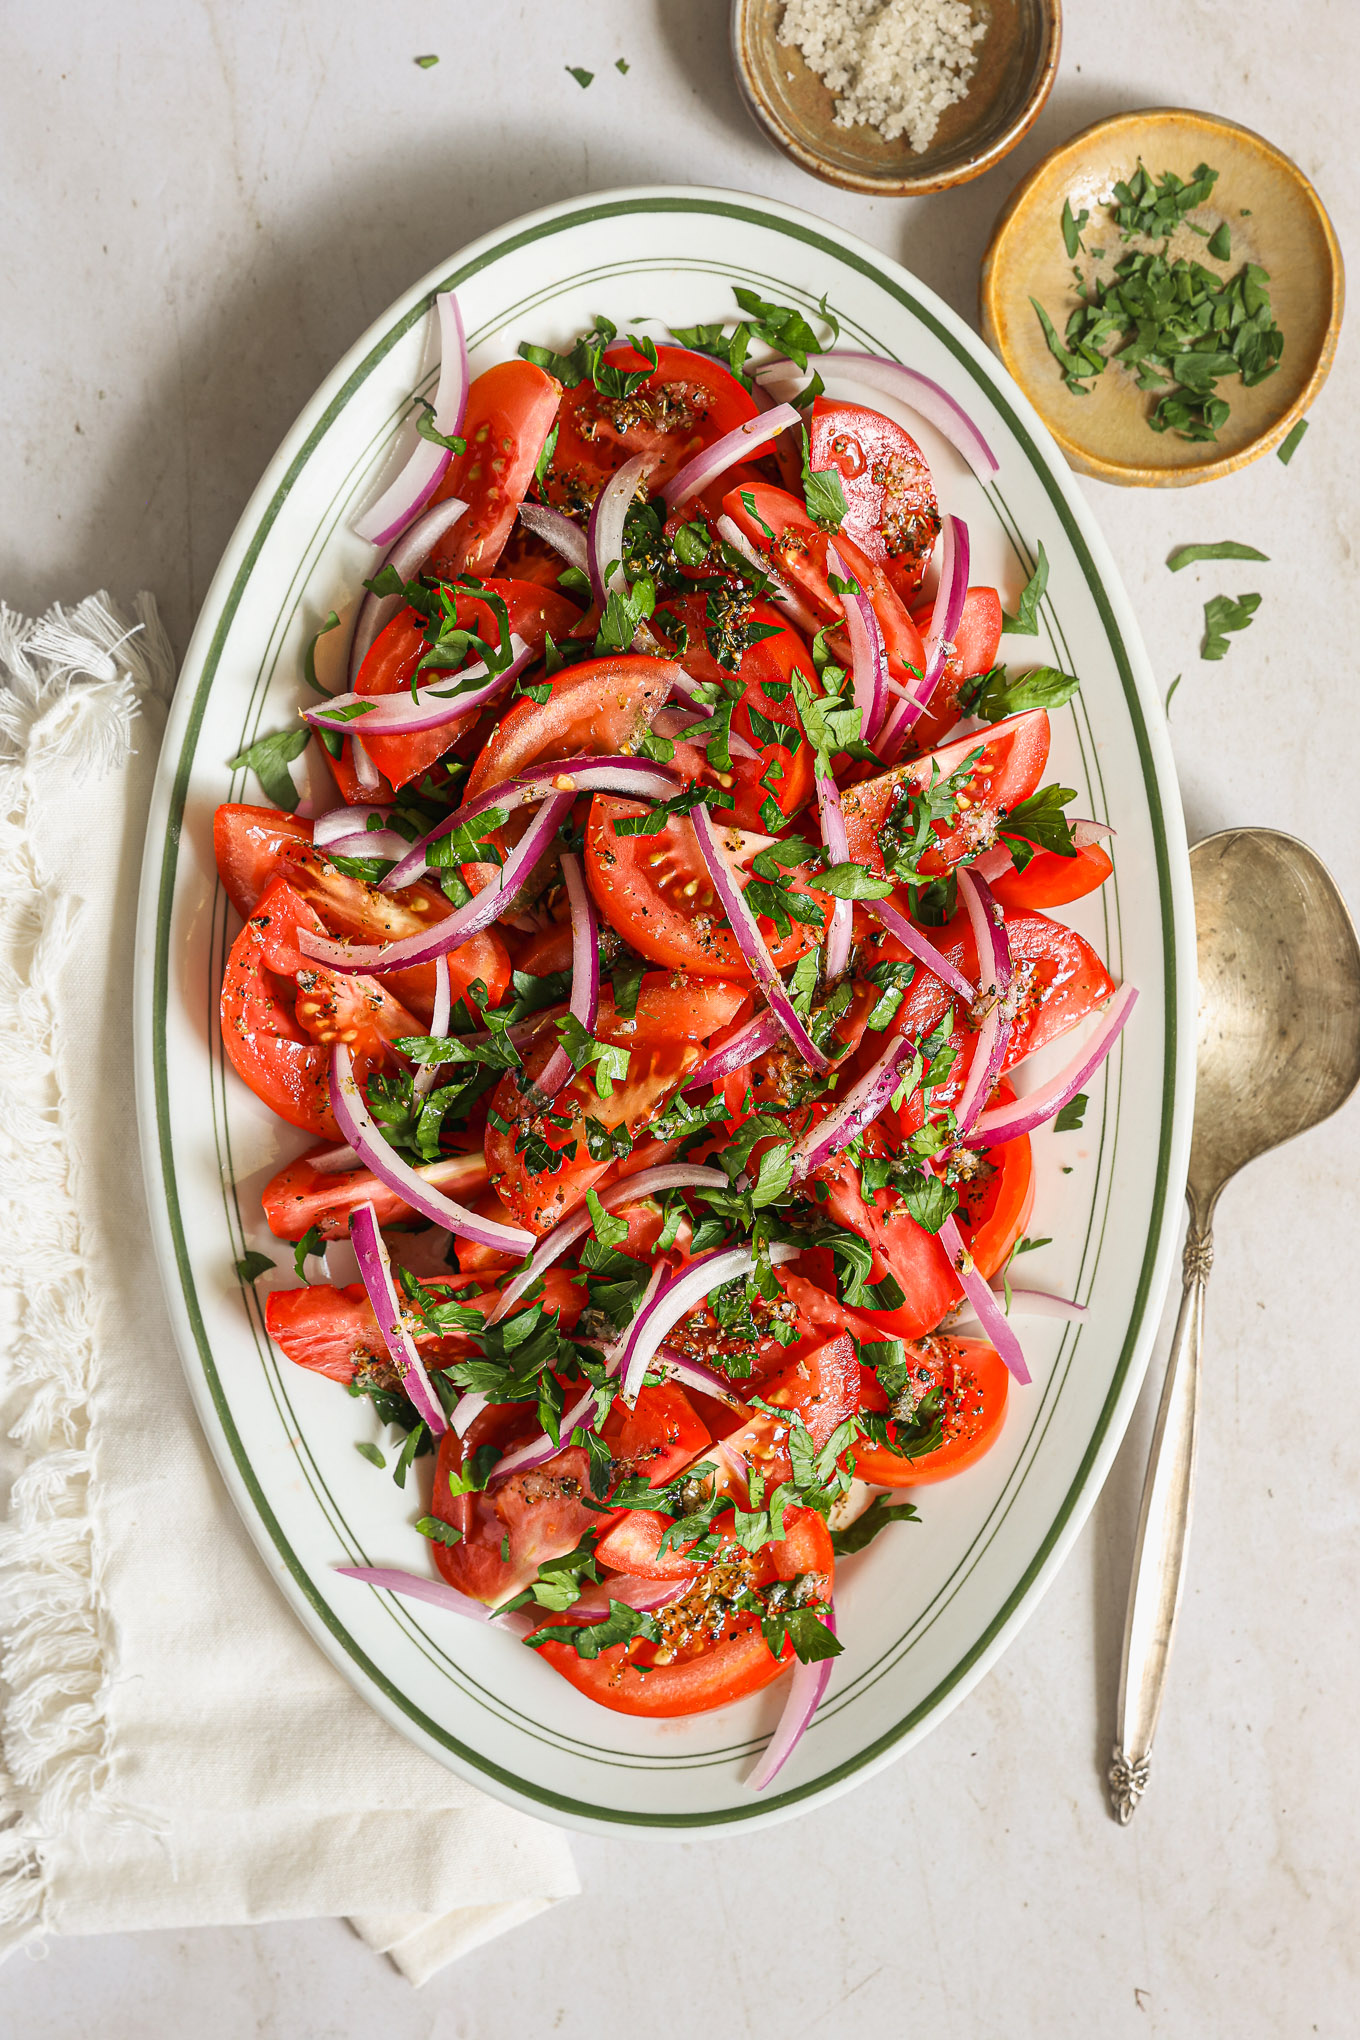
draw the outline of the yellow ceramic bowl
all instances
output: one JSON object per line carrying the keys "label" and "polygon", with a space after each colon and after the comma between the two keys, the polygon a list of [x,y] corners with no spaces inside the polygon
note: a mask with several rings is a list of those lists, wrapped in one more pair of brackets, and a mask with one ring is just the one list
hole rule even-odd
{"label": "yellow ceramic bowl", "polygon": [[844,188],[881,196],[918,196],[965,182],[992,168],[1025,135],[1045,103],[1057,71],[1061,40],[1061,0],[988,0],[988,34],[978,47],[978,64],[965,98],[945,110],[930,148],[917,154],[904,137],[889,144],[866,124],[844,129],[834,124],[835,96],[807,65],[800,50],[776,42],[785,0],[732,0],[731,37],[735,76],[753,117],[782,151],[809,173]]}
{"label": "yellow ceramic bowl", "polygon": [[[1046,157],[1014,193],[997,225],[981,271],[980,306],[983,335],[1029,397],[1076,470],[1124,485],[1180,486],[1223,476],[1275,448],[1315,400],[1333,361],[1345,298],[1342,258],[1330,220],[1310,182],[1291,160],[1257,134],[1228,120],[1188,110],[1156,108],[1105,119]],[[1218,385],[1232,412],[1213,443],[1194,443],[1147,426],[1156,398],[1138,389],[1132,376],[1112,366],[1096,378],[1085,396],[1069,393],[1029,300],[1042,302],[1061,336],[1077,297],[1060,223],[1065,198],[1076,213],[1110,206],[1113,183],[1131,176],[1140,159],[1155,178],[1169,169],[1187,179],[1202,161],[1221,172],[1209,202],[1192,216],[1210,231],[1226,220],[1232,239],[1231,272],[1248,259],[1268,271],[1274,315],[1285,339],[1277,372],[1250,390],[1228,377]],[[1108,252],[1099,265],[1079,255],[1079,267],[1106,276],[1122,247],[1111,219],[1108,232],[1085,229],[1083,240]],[[1171,240],[1170,255],[1204,259],[1205,241],[1183,225]]]}

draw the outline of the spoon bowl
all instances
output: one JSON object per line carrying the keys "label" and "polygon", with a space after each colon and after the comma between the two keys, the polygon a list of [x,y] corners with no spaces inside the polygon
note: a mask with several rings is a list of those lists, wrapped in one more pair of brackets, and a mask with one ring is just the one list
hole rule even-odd
{"label": "spoon bowl", "polygon": [[1340,1108],[1360,1081],[1360,943],[1343,898],[1320,860],[1302,842],[1276,831],[1238,828],[1203,839],[1190,853],[1196,912],[1199,985],[1196,1104],[1188,1192],[1198,1229],[1204,1229],[1222,1186],[1249,1161],[1314,1126]]}

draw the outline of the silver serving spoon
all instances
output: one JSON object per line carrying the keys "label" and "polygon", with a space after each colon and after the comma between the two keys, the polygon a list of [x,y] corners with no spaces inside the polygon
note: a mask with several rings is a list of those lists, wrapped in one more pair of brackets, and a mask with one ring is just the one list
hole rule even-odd
{"label": "silver serving spoon", "polygon": [[1146,1788],[1180,1597],[1191,1518],[1204,1299],[1213,1253],[1211,1222],[1220,1191],[1246,1163],[1335,1113],[1360,1081],[1360,947],[1347,907],[1330,875],[1312,851],[1291,836],[1264,829],[1230,829],[1202,840],[1190,853],[1196,913],[1199,989],[1196,1098],[1187,1194],[1189,1222],[1184,1251],[1184,1288],[1144,1483],[1126,1624],[1113,1758],[1108,1774],[1113,1812],[1126,1825]]}

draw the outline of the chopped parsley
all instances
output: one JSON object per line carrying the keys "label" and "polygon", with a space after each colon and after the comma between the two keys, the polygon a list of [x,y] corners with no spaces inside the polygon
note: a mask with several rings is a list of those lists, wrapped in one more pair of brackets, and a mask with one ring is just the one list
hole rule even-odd
{"label": "chopped parsley", "polygon": [[1171,572],[1178,572],[1189,566],[1202,562],[1229,560],[1268,562],[1269,556],[1258,549],[1246,544],[1234,541],[1188,544],[1177,548],[1166,561]]}
{"label": "chopped parsley", "polygon": [[295,729],[277,732],[257,740],[228,761],[229,770],[253,770],[272,805],[292,813],[298,808],[300,795],[287,766],[304,751],[310,739],[310,729],[304,724]]}
{"label": "chopped parsley", "polygon": [[1249,627],[1261,601],[1259,593],[1249,593],[1237,598],[1221,595],[1213,597],[1204,604],[1205,631],[1201,647],[1201,658],[1206,661],[1222,660],[1230,648],[1227,634],[1239,632]]}

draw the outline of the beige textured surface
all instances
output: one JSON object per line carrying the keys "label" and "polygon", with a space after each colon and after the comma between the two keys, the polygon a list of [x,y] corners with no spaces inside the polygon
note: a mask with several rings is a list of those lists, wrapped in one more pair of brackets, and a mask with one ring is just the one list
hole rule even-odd
{"label": "beige textured surface", "polygon": [[[353,2040],[632,2040],[642,2021],[750,2040],[856,2040],[864,2033],[998,2040],[1352,2040],[1360,1991],[1355,1678],[1360,1580],[1360,1355],[1349,1291],[1360,1221],[1355,1179],[1360,1106],[1257,1166],[1222,1201],[1209,1309],[1205,1428],[1190,1579],[1153,1786],[1131,1829],[1115,1829],[1101,1793],[1148,1406],[1059,1582],[1001,1665],[922,1748],[867,1789],[770,1835],[701,1845],[590,1839],[576,1845],[586,1894],[413,1994],[333,1921],[68,1943],[0,1972],[0,2031],[33,2040],[143,2040],[162,2033]],[[1279,142],[1319,186],[1347,248],[1360,230],[1351,84],[1360,73],[1360,9],[1339,0],[1300,0],[1284,27],[1272,0],[1146,0],[1088,0],[1069,9],[1063,72],[1036,129],[996,174],[926,202],[877,204],[816,184],[771,151],[748,120],[727,70],[725,0],[299,1],[285,11],[217,0],[6,10],[6,118],[0,124],[0,384],[7,486],[0,500],[0,583],[12,603],[153,585],[181,645],[223,544],[276,441],[323,373],[405,283],[472,234],[557,197],[626,182],[704,180],[784,197],[869,237],[973,317],[980,256],[1012,184],[1053,145],[1106,113],[1178,99],[1221,108]],[[1184,671],[1170,724],[1193,832],[1251,820],[1304,834],[1360,903],[1360,705],[1349,665],[1360,526],[1360,352],[1351,335],[1290,469],[1273,459],[1187,493],[1087,488],[1121,563],[1163,685]],[[1219,666],[1197,661],[1203,599],[1252,589],[1264,595],[1256,621]],[[1228,536],[1260,545],[1270,565],[1166,572],[1173,545]],[[584,94],[562,65],[597,72]]]}

